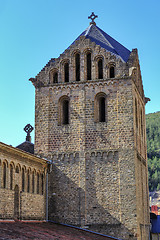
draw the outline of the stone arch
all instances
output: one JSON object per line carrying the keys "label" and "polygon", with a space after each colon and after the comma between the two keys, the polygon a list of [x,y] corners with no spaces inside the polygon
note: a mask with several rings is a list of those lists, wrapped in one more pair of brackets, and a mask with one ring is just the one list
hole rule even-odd
{"label": "stone arch", "polygon": [[51,84],[58,83],[58,69],[56,68],[54,68],[50,70],[49,75],[50,82]]}
{"label": "stone arch", "polygon": [[25,177],[26,170],[26,166],[23,166],[22,169],[22,192],[26,191],[25,190],[26,182],[26,175]]}
{"label": "stone arch", "polygon": [[66,95],[65,95],[61,97],[58,102],[58,124],[60,125],[64,125],[62,124],[66,125],[69,124],[70,120],[70,98]]}
{"label": "stone arch", "polygon": [[92,70],[92,50],[89,48],[88,48],[84,50],[84,66],[85,80],[91,80],[92,78],[92,73],[93,75]]}
{"label": "stone arch", "polygon": [[13,188],[14,174],[14,165],[12,161],[9,166],[10,172],[10,190],[14,189]]}
{"label": "stone arch", "polygon": [[27,191],[29,194],[30,190],[30,181],[31,175],[30,177],[31,169],[32,168],[28,168],[27,173]]}
{"label": "stone arch", "polygon": [[104,57],[101,55],[99,55],[95,57],[95,68],[96,66],[95,71],[96,79],[103,79],[104,77],[104,72],[103,74],[104,70]]}
{"label": "stone arch", "polygon": [[62,82],[69,82],[70,78],[69,80],[70,76],[70,63],[69,59],[64,59],[60,62],[61,70]]}
{"label": "stone arch", "polygon": [[40,192],[40,171],[37,171],[36,178],[37,178],[37,182],[36,187],[37,185],[36,193],[39,194]]}
{"label": "stone arch", "polygon": [[108,65],[108,77],[111,78],[115,78],[116,72],[116,64],[114,62],[110,62]]}
{"label": "stone arch", "polygon": [[17,184],[14,189],[14,219],[19,219],[20,215],[19,211],[20,207],[20,200],[19,191],[19,187]]}
{"label": "stone arch", "polygon": [[36,171],[37,170],[33,169],[32,174],[32,193],[35,193],[35,183]]}
{"label": "stone arch", "polygon": [[15,171],[16,173],[20,173],[21,169],[21,167],[19,163],[16,165]]}
{"label": "stone arch", "polygon": [[2,168],[3,178],[3,182],[2,180],[3,184],[2,183],[3,187],[3,188],[7,188],[7,183],[8,185],[7,181],[8,171],[8,161],[6,160],[4,160],[2,164]]}
{"label": "stone arch", "polygon": [[107,95],[103,92],[98,92],[100,93],[96,94],[94,101],[94,118],[95,122],[106,122],[107,118]]}
{"label": "stone arch", "polygon": [[81,65],[80,58],[81,54],[79,49],[78,49],[74,51],[73,50],[72,56],[73,62],[72,66],[73,64],[74,79],[74,80],[79,81],[80,81],[81,72],[80,74],[81,69]]}

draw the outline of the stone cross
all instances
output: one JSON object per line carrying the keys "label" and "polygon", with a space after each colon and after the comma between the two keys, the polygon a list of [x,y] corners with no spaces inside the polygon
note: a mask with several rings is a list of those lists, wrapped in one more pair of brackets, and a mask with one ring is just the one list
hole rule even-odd
{"label": "stone cross", "polygon": [[93,11],[92,14],[87,18],[93,20],[89,23],[92,24],[96,25],[97,24],[93,21],[97,18],[98,18],[98,15],[95,15]]}

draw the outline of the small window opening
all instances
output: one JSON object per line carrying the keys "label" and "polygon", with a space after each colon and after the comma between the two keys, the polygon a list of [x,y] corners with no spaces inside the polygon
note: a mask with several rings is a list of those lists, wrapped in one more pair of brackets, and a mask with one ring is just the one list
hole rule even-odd
{"label": "small window opening", "polygon": [[63,102],[62,109],[62,114],[63,112],[62,117],[62,124],[69,124],[69,101],[68,100],[64,100]]}
{"label": "small window opening", "polygon": [[115,69],[112,65],[112,67],[110,67],[110,78],[114,78],[115,76]]}
{"label": "small window opening", "polygon": [[58,83],[58,73],[56,71],[53,75],[53,83]]}
{"label": "small window opening", "polygon": [[6,188],[6,163],[4,163],[3,166],[3,187]]}
{"label": "small window opening", "polygon": [[105,122],[105,98],[104,97],[100,97],[99,100],[99,122]]}
{"label": "small window opening", "polygon": [[136,125],[137,130],[138,128],[138,117],[137,104],[137,100],[135,98],[135,111]]}
{"label": "small window opening", "polygon": [[80,54],[77,53],[75,56],[75,60],[76,70],[76,81],[80,81]]}
{"label": "small window opening", "polygon": [[103,79],[103,61],[104,60],[100,59],[98,61],[98,79]]}
{"label": "small window opening", "polygon": [[91,80],[91,53],[88,53],[87,56],[87,80]]}
{"label": "small window opening", "polygon": [[37,172],[37,194],[39,194],[39,174]]}
{"label": "small window opening", "polygon": [[25,183],[25,175],[24,168],[22,168],[22,190],[24,193]]}
{"label": "small window opening", "polygon": [[10,169],[10,190],[12,190],[13,186],[13,166],[11,164]]}
{"label": "small window opening", "polygon": [[32,176],[32,193],[34,193],[34,186],[35,182],[34,177],[35,179],[34,173],[33,171]]}
{"label": "small window opening", "polygon": [[69,63],[65,63],[64,66],[64,72],[65,78],[65,82],[69,82]]}
{"label": "small window opening", "polygon": [[19,168],[20,167],[16,166],[16,171],[14,172],[19,173]]}
{"label": "small window opening", "polygon": [[27,187],[27,191],[29,194],[30,190],[30,175],[28,171],[27,176],[28,183]]}
{"label": "small window opening", "polygon": [[42,185],[42,196],[44,192],[44,181],[43,174],[41,175]]}

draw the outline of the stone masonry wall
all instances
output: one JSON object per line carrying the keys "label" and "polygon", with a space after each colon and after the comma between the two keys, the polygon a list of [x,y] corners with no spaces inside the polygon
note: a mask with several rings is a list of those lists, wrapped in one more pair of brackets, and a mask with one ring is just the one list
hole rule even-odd
{"label": "stone masonry wall", "polygon": [[[38,131],[38,136],[35,143],[36,145],[35,149],[39,153],[43,152],[44,156],[53,160],[53,170],[49,178],[50,188],[50,204],[49,206],[50,218],[56,221],[82,226],[89,225],[95,225],[95,229],[103,225],[115,225],[122,224],[125,230],[122,231],[121,235],[128,234],[136,234],[137,224],[135,194],[136,196],[135,177],[134,152],[133,123],[133,110],[132,87],[132,81],[127,78],[122,79],[106,80],[96,82],[90,81],[83,83],[72,83],[42,88],[37,91],[36,102],[37,109],[36,122],[36,131]],[[61,96],[66,95],[70,98],[70,125],[58,125],[58,103]],[[95,96],[102,92],[106,94],[107,104],[106,122],[94,122],[95,108]],[[45,136],[43,140],[43,132],[47,132]],[[41,101],[41,107],[37,104]],[[79,160],[75,156],[77,152]],[[40,122],[43,122],[43,129]],[[49,99],[46,100],[47,95]]]}
{"label": "stone masonry wall", "polygon": [[[40,219],[45,220],[45,213],[46,205],[45,197],[46,187],[45,189],[46,181],[46,161],[24,152],[18,149],[9,146],[5,144],[0,143],[0,218],[5,219]],[[36,179],[39,173],[39,181]],[[42,183],[43,185],[43,195],[42,192]],[[43,175],[43,184],[42,181],[42,173]],[[22,176],[24,171],[24,179]]]}

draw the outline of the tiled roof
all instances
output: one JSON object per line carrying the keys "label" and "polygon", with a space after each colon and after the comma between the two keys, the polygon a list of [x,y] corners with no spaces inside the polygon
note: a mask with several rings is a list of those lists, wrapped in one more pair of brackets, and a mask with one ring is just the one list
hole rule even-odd
{"label": "tiled roof", "polygon": [[76,42],[75,41],[80,39],[80,36],[84,36],[89,39],[93,42],[94,42],[98,45],[99,45],[108,51],[118,56],[125,62],[127,62],[128,59],[131,52],[126,48],[110,36],[98,27],[96,25],[92,24],[85,30],[85,31],[81,33],[78,37],[71,45],[72,45]]}
{"label": "tiled roof", "polygon": [[34,239],[49,240],[47,239],[54,240],[84,240],[112,240],[117,239],[107,236],[103,236],[99,234],[96,234],[91,232],[85,231],[71,227],[49,223],[41,222],[43,223],[23,222],[1,222],[0,220],[0,239],[21,239],[25,240],[30,239]]}

